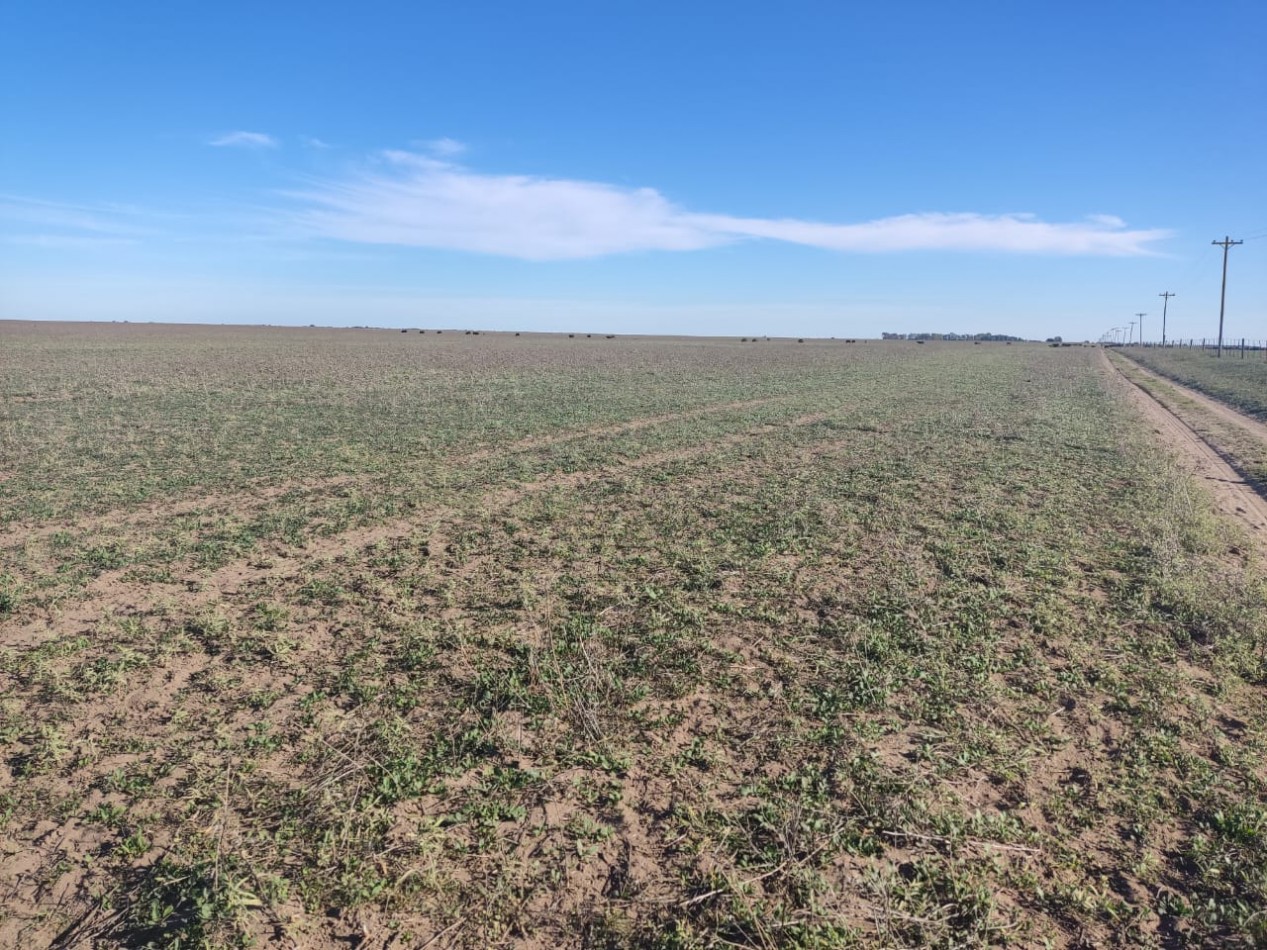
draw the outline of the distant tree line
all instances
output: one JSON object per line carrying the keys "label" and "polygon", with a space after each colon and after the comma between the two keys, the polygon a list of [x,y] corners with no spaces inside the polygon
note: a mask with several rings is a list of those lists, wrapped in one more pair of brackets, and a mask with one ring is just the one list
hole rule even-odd
{"label": "distant tree line", "polygon": [[886,332],[881,335],[884,340],[926,340],[963,341],[1016,342],[1022,342],[1024,338],[1004,334],[986,333],[965,334],[949,333],[890,333]]}

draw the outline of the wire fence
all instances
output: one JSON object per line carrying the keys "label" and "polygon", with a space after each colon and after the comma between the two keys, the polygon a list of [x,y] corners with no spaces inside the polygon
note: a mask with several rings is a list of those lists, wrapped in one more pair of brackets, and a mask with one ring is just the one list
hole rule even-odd
{"label": "wire fence", "polygon": [[[1171,349],[1175,348],[1198,349],[1217,352],[1219,348],[1218,339],[1202,338],[1172,339],[1163,344],[1157,341],[1145,342],[1134,341],[1129,343],[1108,341],[1105,345],[1118,348]],[[1262,354],[1262,358],[1267,359],[1267,340],[1253,340],[1246,338],[1224,339],[1222,349],[1225,356],[1230,355],[1241,358],[1259,358],[1258,354]]]}

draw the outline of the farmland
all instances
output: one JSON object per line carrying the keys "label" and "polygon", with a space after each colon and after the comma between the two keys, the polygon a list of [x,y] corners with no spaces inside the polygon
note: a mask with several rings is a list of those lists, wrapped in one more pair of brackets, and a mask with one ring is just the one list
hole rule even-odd
{"label": "farmland", "polygon": [[1267,590],[1259,554],[1142,427],[1095,349],[999,345],[693,340],[299,329],[0,324],[0,895],[0,944],[172,946],[754,947],[1253,944],[1267,937]]}

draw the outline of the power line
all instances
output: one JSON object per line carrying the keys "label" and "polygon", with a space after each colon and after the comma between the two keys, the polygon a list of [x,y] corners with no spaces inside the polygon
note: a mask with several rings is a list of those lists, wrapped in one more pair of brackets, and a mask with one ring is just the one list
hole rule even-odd
{"label": "power line", "polygon": [[1166,343],[1166,324],[1168,304],[1169,298],[1177,295],[1168,291],[1157,295],[1164,298],[1163,307],[1163,320],[1161,344],[1164,347]]}
{"label": "power line", "polygon": [[1227,272],[1228,251],[1233,246],[1244,244],[1243,240],[1232,240],[1226,234],[1223,241],[1215,240],[1210,243],[1215,246],[1221,246],[1223,250],[1222,284],[1221,293],[1218,345],[1218,358],[1222,358],[1225,303]]}

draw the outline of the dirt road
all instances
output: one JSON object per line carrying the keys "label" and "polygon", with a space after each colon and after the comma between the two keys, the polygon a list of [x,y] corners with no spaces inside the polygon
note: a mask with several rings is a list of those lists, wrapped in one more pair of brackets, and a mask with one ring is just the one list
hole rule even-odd
{"label": "dirt road", "polygon": [[[1209,490],[1218,510],[1245,527],[1261,555],[1267,558],[1267,501],[1235,468],[1232,459],[1200,435],[1187,423],[1129,378],[1101,350],[1101,357],[1109,373],[1122,382],[1127,395],[1159,436]],[[1199,405],[1202,411],[1208,411],[1244,429],[1248,433],[1267,442],[1267,427],[1199,393],[1145,370],[1132,361],[1133,368],[1173,388]]]}

